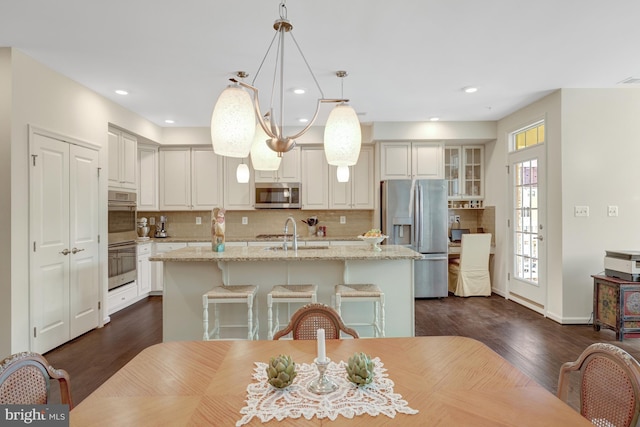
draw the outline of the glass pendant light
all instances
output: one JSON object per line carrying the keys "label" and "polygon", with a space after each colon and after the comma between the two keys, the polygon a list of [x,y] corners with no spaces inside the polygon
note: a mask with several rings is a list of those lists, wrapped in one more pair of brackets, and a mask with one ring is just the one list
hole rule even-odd
{"label": "glass pendant light", "polygon": [[337,181],[341,183],[345,183],[349,181],[350,174],[349,167],[350,166],[338,166],[337,169]]}
{"label": "glass pendant light", "polygon": [[236,172],[236,176],[238,184],[239,183],[248,183],[249,181],[250,176],[250,172],[247,164],[244,164],[244,160],[242,163],[238,165]]}
{"label": "glass pendant light", "polygon": [[256,119],[251,97],[248,92],[236,83],[227,87],[220,95],[213,110],[211,121],[211,137],[214,152],[219,155],[230,157],[243,158],[249,155],[254,136]]}
{"label": "glass pendant light", "polygon": [[[324,138],[324,149],[327,161],[330,165],[341,166],[348,166],[355,165],[358,159],[361,145],[361,133],[360,124],[355,110],[345,102],[342,102],[333,108],[329,116],[325,127]],[[339,71],[335,74],[342,79],[347,76],[347,71]]]}
{"label": "glass pendant light", "polygon": [[[278,153],[270,148],[266,140],[272,139],[265,133],[260,124],[257,124],[255,130],[255,135],[250,153],[253,169],[259,171],[275,171],[279,169],[282,157],[278,156]],[[269,125],[268,117],[265,117],[265,123]]]}

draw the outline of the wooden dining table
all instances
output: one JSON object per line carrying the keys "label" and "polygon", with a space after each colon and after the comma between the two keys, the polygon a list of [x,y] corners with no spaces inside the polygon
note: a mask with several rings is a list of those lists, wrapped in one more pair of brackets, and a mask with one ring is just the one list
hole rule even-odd
{"label": "wooden dining table", "polygon": [[[399,393],[411,408],[418,410],[417,414],[396,413],[393,419],[383,414],[374,416],[364,414],[349,418],[339,415],[334,421],[327,418],[286,418],[280,421],[272,420],[264,424],[282,426],[328,425],[335,426],[490,426],[592,426],[582,416],[481,342],[470,338],[451,336],[326,340],[326,355],[334,361],[346,360],[356,352],[363,352],[380,359],[394,384],[394,392]],[[288,353],[296,363],[312,363],[316,355],[316,342],[299,340],[259,341],[182,341],[161,343],[145,349],[78,405],[70,413],[70,426],[234,426],[241,418],[240,410],[246,405],[247,386],[251,383],[255,362],[268,362],[270,357]],[[263,425],[255,416],[246,426]]]}

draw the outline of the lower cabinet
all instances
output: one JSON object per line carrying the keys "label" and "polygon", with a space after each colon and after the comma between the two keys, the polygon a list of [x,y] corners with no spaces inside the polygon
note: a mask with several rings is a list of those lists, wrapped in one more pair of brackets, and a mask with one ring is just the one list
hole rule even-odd
{"label": "lower cabinet", "polygon": [[149,260],[152,250],[151,251],[152,245],[150,241],[149,243],[139,244],[137,250],[137,273],[138,295],[142,297],[148,295],[151,290],[151,264]]}
{"label": "lower cabinet", "polygon": [[[151,268],[151,294],[161,295],[163,291],[163,262],[154,262]],[[186,247],[188,243],[161,243],[155,242],[154,247],[153,253],[156,254],[169,252],[178,249]]]}
{"label": "lower cabinet", "polygon": [[136,281],[130,283],[109,291],[107,300],[108,304],[108,313],[110,315],[132,304],[138,300],[138,289]]}

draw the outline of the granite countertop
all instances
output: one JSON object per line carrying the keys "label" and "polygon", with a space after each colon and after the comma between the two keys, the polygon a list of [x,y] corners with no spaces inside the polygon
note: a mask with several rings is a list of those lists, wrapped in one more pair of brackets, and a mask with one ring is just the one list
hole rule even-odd
{"label": "granite countertop", "polygon": [[189,247],[151,256],[149,261],[170,261],[187,262],[210,261],[257,261],[280,260],[293,261],[298,260],[302,261],[307,260],[384,260],[421,259],[421,254],[403,246],[387,245],[380,246],[381,251],[374,251],[371,246],[340,246],[318,247],[308,246],[299,248],[296,252],[292,249],[285,251],[277,246],[277,249],[261,247],[227,247],[224,252],[213,252],[209,247]]}
{"label": "granite countertop", "polygon": [[[168,243],[179,242],[211,242],[211,237],[175,237],[171,236],[164,238],[156,238],[154,237],[144,241],[139,239],[137,243],[143,243],[151,241],[160,243],[164,242]],[[314,242],[339,241],[360,241],[356,236],[334,236],[326,237],[304,236],[299,236],[297,241]],[[224,240],[228,242],[268,241],[281,242],[284,240],[280,237],[268,237],[268,238],[252,236],[242,236],[240,237],[228,237]],[[291,241],[289,237],[286,241]]]}

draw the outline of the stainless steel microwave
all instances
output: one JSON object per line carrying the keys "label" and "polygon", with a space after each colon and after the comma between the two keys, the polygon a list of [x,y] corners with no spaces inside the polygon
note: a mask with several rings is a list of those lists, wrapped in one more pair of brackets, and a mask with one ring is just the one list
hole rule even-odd
{"label": "stainless steel microwave", "polygon": [[255,183],[255,208],[266,209],[270,208],[293,209],[301,208],[301,183]]}

